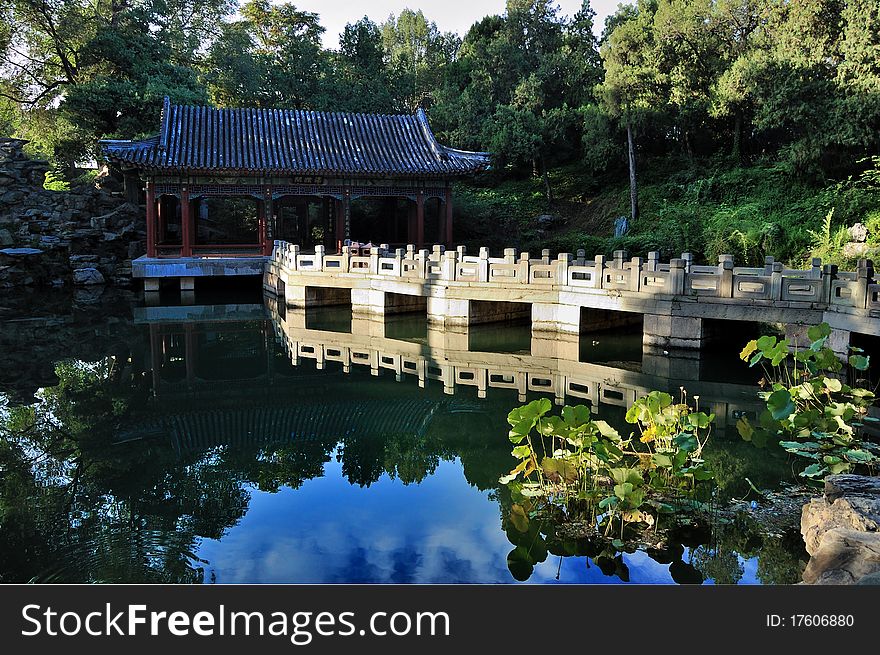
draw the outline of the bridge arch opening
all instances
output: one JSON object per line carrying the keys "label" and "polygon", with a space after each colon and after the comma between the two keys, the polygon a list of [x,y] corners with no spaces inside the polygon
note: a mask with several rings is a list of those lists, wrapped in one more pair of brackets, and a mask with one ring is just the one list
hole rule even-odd
{"label": "bridge arch opening", "polygon": [[597,308],[581,307],[579,325],[579,361],[594,363],[614,363],[625,368],[636,367],[642,360],[642,340],[644,318],[642,314]]}

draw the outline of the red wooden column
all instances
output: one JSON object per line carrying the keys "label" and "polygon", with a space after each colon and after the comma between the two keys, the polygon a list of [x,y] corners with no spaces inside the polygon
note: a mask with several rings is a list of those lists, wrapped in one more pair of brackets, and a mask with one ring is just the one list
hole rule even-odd
{"label": "red wooden column", "polygon": [[423,246],[425,241],[424,238],[424,193],[422,189],[419,189],[417,193],[416,214],[416,246]]}
{"label": "red wooden column", "polygon": [[198,241],[198,233],[199,219],[202,203],[205,197],[200,197],[194,200],[191,200],[191,209],[190,211],[192,227],[191,232],[191,246],[197,245]]}
{"label": "red wooden column", "polygon": [[271,185],[267,185],[265,189],[265,198],[263,210],[264,214],[264,223],[265,227],[263,253],[265,255],[271,255],[277,231],[275,228],[275,213]]}
{"label": "red wooden column", "polygon": [[163,198],[161,196],[156,199],[156,211],[158,227],[157,228],[156,238],[157,244],[164,242],[166,233],[165,224],[165,212],[163,212]]}
{"label": "red wooden column", "polygon": [[334,198],[332,202],[335,213],[335,228],[334,233],[336,238],[337,252],[341,253],[345,238],[345,220],[343,202],[340,200]]}
{"label": "red wooden column", "polygon": [[192,257],[192,223],[191,210],[190,193],[187,187],[183,187],[180,194],[181,212],[181,228],[182,240],[181,257]]}
{"label": "red wooden column", "polygon": [[260,251],[263,255],[267,254],[266,250],[267,246],[266,229],[266,220],[265,205],[264,201],[259,200],[257,205],[258,219],[258,240]]}
{"label": "red wooden column", "polygon": [[342,204],[343,204],[343,240],[351,239],[351,191],[350,186],[346,184],[344,188],[344,192]]}
{"label": "red wooden column", "polygon": [[407,203],[407,244],[416,244],[417,232],[416,203]]}
{"label": "red wooden column", "polygon": [[147,257],[156,257],[156,246],[157,242],[156,227],[156,201],[154,184],[151,180],[146,182],[146,207]]}
{"label": "red wooden column", "polygon": [[444,205],[445,219],[444,223],[445,227],[445,234],[444,239],[446,247],[452,247],[454,243],[453,240],[453,215],[452,211],[453,207],[452,202],[452,188],[447,185],[445,195],[445,201]]}

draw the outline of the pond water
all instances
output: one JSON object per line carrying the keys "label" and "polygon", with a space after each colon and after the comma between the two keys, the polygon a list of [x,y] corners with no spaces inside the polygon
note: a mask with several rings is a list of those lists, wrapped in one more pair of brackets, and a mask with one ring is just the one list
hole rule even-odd
{"label": "pond water", "polygon": [[798,535],[765,536],[746,519],[672,531],[661,546],[602,553],[583,540],[547,542],[545,557],[528,571],[510,570],[506,558],[517,538],[509,525],[510,496],[498,480],[512,465],[506,414],[524,401],[543,396],[573,404],[595,400],[593,411],[628,434],[623,414],[636,395],[654,388],[697,395],[721,420],[705,456],[718,476],[717,503],[749,494],[749,481],[760,488],[775,488],[793,475],[785,453],[750,446],[731,433],[732,420],[756,407],[750,375],[727,350],[699,361],[661,362],[643,359],[639,334],[620,331],[582,336],[567,359],[545,356],[525,325],[483,326],[461,338],[428,332],[423,317],[400,316],[381,327],[358,324],[344,307],[299,314],[280,310],[253,288],[200,294],[191,306],[163,298],[163,305],[147,307],[134,295],[118,292],[72,297],[60,294],[6,295],[0,313],[0,581],[242,583],[260,582],[397,583],[791,583],[799,580],[803,548]]}

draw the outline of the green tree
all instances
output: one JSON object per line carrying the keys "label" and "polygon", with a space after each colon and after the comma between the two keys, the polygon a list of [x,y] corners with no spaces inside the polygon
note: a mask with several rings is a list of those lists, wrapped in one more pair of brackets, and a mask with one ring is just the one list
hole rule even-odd
{"label": "green tree", "polygon": [[639,218],[635,144],[635,129],[655,108],[659,99],[664,96],[654,54],[655,38],[652,25],[657,5],[650,0],[640,0],[635,14],[630,7],[619,10],[619,21],[606,38],[600,50],[605,71],[605,79],[597,88],[597,93],[606,112],[617,120],[626,131],[630,190],[631,219],[634,223]]}
{"label": "green tree", "polygon": [[460,43],[456,34],[440,32],[435,22],[429,22],[421,10],[416,11],[405,8],[397,18],[392,14],[380,27],[387,65],[393,77],[399,111],[413,112],[432,98],[433,92],[442,79],[445,67],[455,59]]}
{"label": "green tree", "polygon": [[394,110],[399,104],[394,95],[394,91],[386,63],[386,57],[381,32],[377,24],[365,17],[357,21],[346,25],[340,37],[340,47],[334,58],[333,75],[333,107],[339,110],[388,113]]}
{"label": "green tree", "polygon": [[320,39],[324,29],[319,23],[317,14],[301,11],[289,3],[274,5],[267,0],[251,0],[241,8],[241,19],[225,24],[220,36],[211,49],[205,73],[212,99],[221,106],[284,107],[303,109],[323,109],[326,103],[326,81],[329,55],[322,49]]}

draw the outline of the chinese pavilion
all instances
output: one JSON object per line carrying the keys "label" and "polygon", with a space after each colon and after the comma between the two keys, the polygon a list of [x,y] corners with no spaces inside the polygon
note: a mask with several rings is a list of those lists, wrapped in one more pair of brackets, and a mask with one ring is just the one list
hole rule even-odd
{"label": "chinese pavilion", "polygon": [[[488,168],[488,154],[453,149],[437,143],[422,109],[413,115],[362,114],[272,109],[221,109],[197,106],[173,105],[165,98],[158,135],[139,141],[106,140],[101,143],[106,157],[130,179],[140,179],[146,186],[147,259],[223,256],[236,258],[269,255],[273,239],[284,239],[307,247],[319,244],[338,249],[346,240],[418,244],[452,242],[452,181]],[[352,201],[359,201],[357,216],[352,211]]]}

